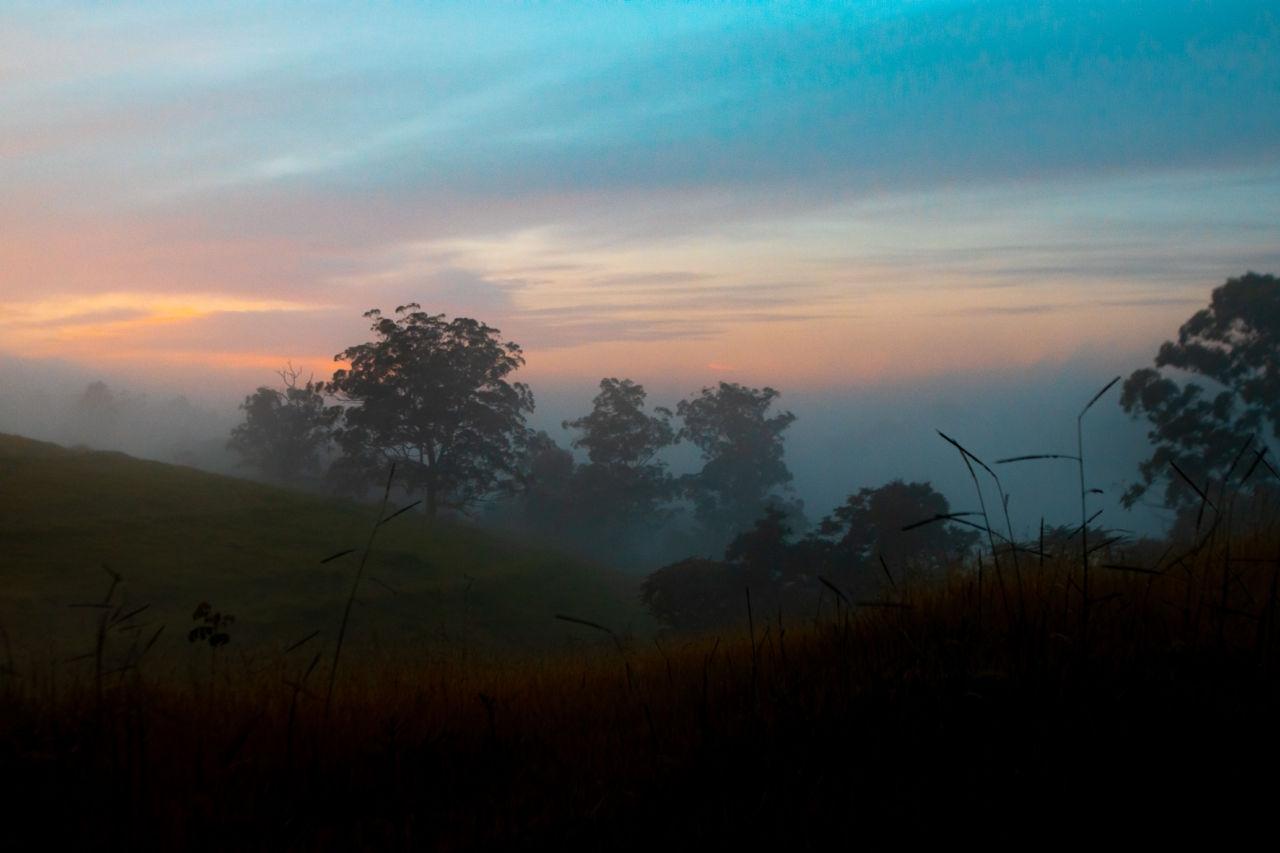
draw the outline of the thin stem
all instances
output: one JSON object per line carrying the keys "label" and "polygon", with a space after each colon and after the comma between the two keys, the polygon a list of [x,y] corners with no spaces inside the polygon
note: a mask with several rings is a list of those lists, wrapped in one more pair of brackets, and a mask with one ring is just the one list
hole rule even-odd
{"label": "thin stem", "polygon": [[351,612],[377,532],[383,521],[395,472],[395,463],[393,462],[389,472],[377,519],[371,529],[356,572],[349,595],[346,601],[338,635],[326,693],[324,713],[324,721],[328,720],[340,657]]}
{"label": "thin stem", "polygon": [[1082,412],[1077,421],[1077,444],[1078,452],[1077,459],[1079,475],[1081,515],[1082,521],[1081,531],[1082,579],[1082,599],[1081,622],[1082,644],[1084,635],[1087,631],[1090,601],[1089,596],[1088,526],[1089,520],[1087,510],[1087,493],[1085,477],[1083,449],[1083,433],[1082,426],[1084,413]]}
{"label": "thin stem", "polygon": [[1092,407],[1109,390],[1120,381],[1121,377],[1116,376],[1096,393],[1081,411],[1077,419],[1077,461],[1079,474],[1081,513],[1082,522],[1081,531],[1082,549],[1081,547],[1083,577],[1081,586],[1083,603],[1081,613],[1081,648],[1084,649],[1086,644],[1090,604],[1089,589],[1089,568],[1088,525],[1092,519],[1087,514],[1087,489],[1085,477],[1083,442],[1083,419]]}

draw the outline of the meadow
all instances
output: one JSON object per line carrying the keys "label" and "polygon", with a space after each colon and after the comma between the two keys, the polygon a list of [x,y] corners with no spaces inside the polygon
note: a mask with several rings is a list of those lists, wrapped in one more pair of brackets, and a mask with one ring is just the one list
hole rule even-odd
{"label": "meadow", "polygon": [[[192,611],[202,601],[235,616],[231,648],[287,645],[313,632],[331,640],[378,507],[311,495],[110,452],[79,450],[0,434],[0,535],[4,584],[0,592],[0,625],[38,654],[75,652],[92,639],[97,614],[82,605],[99,603],[114,574],[121,578],[112,599],[127,608],[148,607],[135,623],[167,627],[154,651],[184,655]],[[646,627],[650,621],[636,602],[634,580],[550,549],[443,519],[426,526],[419,515],[408,513],[379,528],[376,548],[371,551],[356,624],[368,629],[352,631],[351,642],[392,647],[427,642],[443,646],[514,650],[560,646],[573,636],[551,618],[558,611],[589,613],[620,627]]]}
{"label": "meadow", "polygon": [[[374,515],[368,507],[327,502],[181,469],[7,439],[4,458],[7,661],[0,689],[0,771],[8,813],[0,828],[11,849],[77,844],[120,849],[274,850],[721,847],[793,849],[938,843],[1049,847],[1084,844],[1241,843],[1271,820],[1280,750],[1276,621],[1280,538],[1272,525],[1206,522],[1194,538],[1150,555],[1103,543],[1082,563],[1079,543],[998,553],[998,563],[954,564],[944,575],[886,587],[878,600],[858,602],[832,584],[802,613],[755,613],[744,591],[741,623],[703,636],[678,636],[641,623],[622,580],[601,570],[461,527],[387,526],[368,562],[370,577],[399,567],[397,554],[423,553],[419,614],[450,626],[462,602],[443,595],[441,576],[485,578],[491,597],[476,596],[475,643],[433,642],[430,634],[375,634],[384,616],[371,606],[354,610],[350,645],[328,696],[334,636],[355,565],[316,564],[338,544],[362,545]],[[187,639],[192,614],[175,607],[200,591],[239,616],[224,647]],[[79,655],[43,657],[22,633],[43,620],[46,634],[78,641]],[[168,588],[177,622],[152,644],[154,609],[131,612]],[[100,567],[82,563],[94,549],[130,583],[127,602]],[[524,641],[480,642],[508,622]],[[82,601],[63,601],[74,570]],[[41,506],[41,523],[13,515]],[[406,570],[400,599],[415,594]],[[361,596],[393,593],[368,583]],[[284,630],[269,624],[281,607]]]}

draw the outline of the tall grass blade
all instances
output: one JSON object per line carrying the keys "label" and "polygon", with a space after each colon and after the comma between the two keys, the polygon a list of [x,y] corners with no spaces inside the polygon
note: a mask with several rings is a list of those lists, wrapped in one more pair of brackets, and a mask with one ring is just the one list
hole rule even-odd
{"label": "tall grass blade", "polygon": [[[372,527],[360,560],[349,594],[346,601],[338,635],[326,693],[324,712],[324,721],[328,721],[332,703],[332,697],[337,675],[340,658],[352,609],[377,532],[382,524],[377,521]],[[382,519],[385,513],[397,465],[392,461],[377,518]]]}

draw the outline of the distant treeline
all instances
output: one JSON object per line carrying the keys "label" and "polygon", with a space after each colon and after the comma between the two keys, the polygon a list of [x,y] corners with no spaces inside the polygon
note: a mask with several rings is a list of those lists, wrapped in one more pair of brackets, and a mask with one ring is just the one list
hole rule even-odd
{"label": "distant treeline", "polygon": [[[292,369],[281,371],[282,387],[260,387],[243,402],[244,421],[233,430],[228,446],[265,479],[287,485],[321,487],[360,496],[377,489],[395,463],[395,485],[421,501],[427,518],[455,512],[557,540],[611,562],[649,562],[661,553],[716,552],[768,510],[783,514],[795,527],[807,526],[784,459],[783,435],[796,416],[776,409],[779,391],[722,382],[668,408],[648,408],[644,387],[628,379],[602,378],[590,412],[562,424],[574,436],[568,448],[526,424],[535,400],[528,386],[509,378],[524,362],[520,345],[502,339],[498,330],[472,319],[430,315],[409,304],[397,309],[393,318],[369,311],[375,340],[346,349],[335,357],[347,364],[327,382],[305,381]],[[671,472],[662,454],[683,441],[701,451],[702,470],[679,477]]]}
{"label": "distant treeline", "polygon": [[[535,403],[530,387],[511,378],[524,363],[521,347],[481,321],[427,313],[411,302],[388,315],[367,311],[373,337],[334,356],[343,366],[327,382],[303,381],[295,370],[281,371],[282,387],[259,387],[242,405],[245,420],[232,431],[229,447],[267,480],[363,495],[379,489],[395,466],[394,485],[422,503],[427,518],[459,512],[555,542],[614,565],[650,568],[695,554],[651,577],[646,593],[655,612],[662,607],[661,578],[680,575],[692,601],[698,581],[725,573],[782,589],[784,578],[818,578],[877,563],[891,580],[893,566],[943,564],[991,528],[953,515],[947,501],[927,483],[894,482],[858,491],[815,525],[806,517],[784,458],[784,436],[796,415],[776,407],[779,391],[725,382],[704,388],[670,408],[648,406],[644,387],[626,378],[603,378],[589,412],[562,424],[573,436],[568,449],[526,423]],[[1147,419],[1152,452],[1123,498],[1129,506],[1159,484],[1169,505],[1191,512],[1248,469],[1272,469],[1266,455],[1280,428],[1280,280],[1251,272],[1215,288],[1209,307],[1194,314],[1158,352],[1154,367],[1134,371],[1121,388],[1121,406],[1134,417]],[[669,470],[662,453],[682,442],[694,446],[702,458],[699,471],[677,476]],[[923,518],[936,522],[906,538],[902,529]],[[1085,517],[1076,531],[1083,537],[1096,519]],[[1083,468],[1083,460],[1050,453],[1033,459],[1072,459]],[[1015,547],[1012,529],[1003,544]]]}

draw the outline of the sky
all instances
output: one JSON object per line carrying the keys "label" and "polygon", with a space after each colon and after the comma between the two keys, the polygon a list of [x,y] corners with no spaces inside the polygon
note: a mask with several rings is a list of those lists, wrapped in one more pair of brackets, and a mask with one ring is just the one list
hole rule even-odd
{"label": "sky", "polygon": [[482,318],[525,347],[523,378],[550,401],[587,399],[600,376],[626,376],[676,398],[717,380],[773,385],[816,409],[905,394],[914,408],[948,387],[1026,386],[1067,375],[1072,389],[1143,364],[1228,275],[1280,269],[1280,14],[1271,2],[910,1],[833,3],[431,4],[0,3],[0,358],[236,400],[287,362],[325,378],[338,351],[370,337],[363,311],[416,301],[429,311]]}

